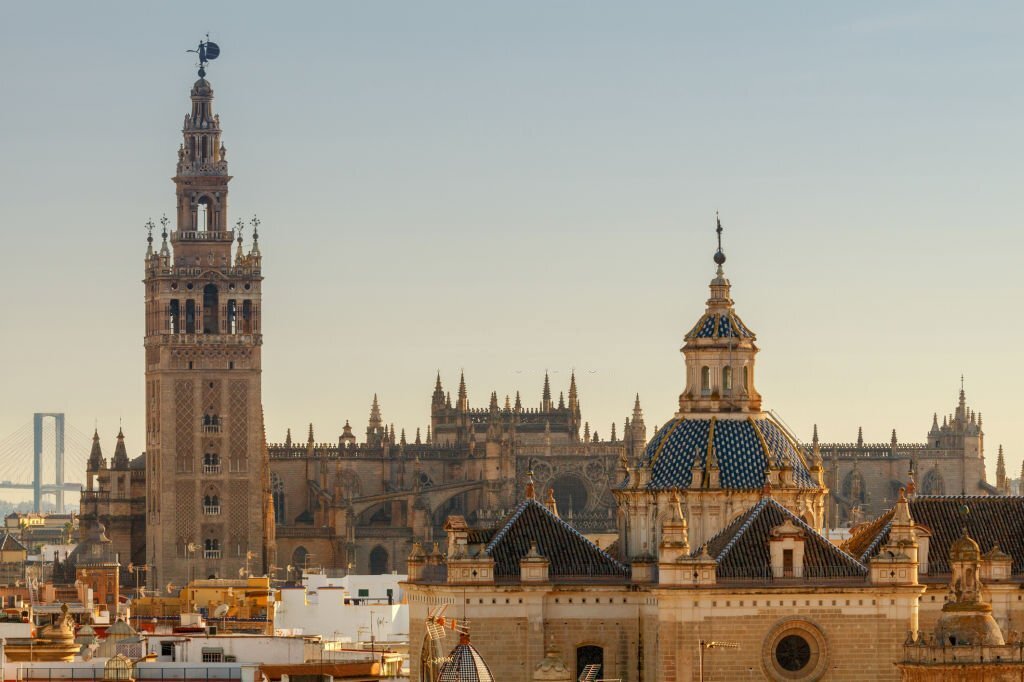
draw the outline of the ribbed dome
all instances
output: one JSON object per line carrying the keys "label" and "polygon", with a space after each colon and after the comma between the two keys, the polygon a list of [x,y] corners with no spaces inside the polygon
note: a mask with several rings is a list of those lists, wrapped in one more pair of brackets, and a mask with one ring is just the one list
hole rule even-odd
{"label": "ribbed dome", "polygon": [[494,682],[494,678],[480,654],[469,642],[468,637],[463,636],[462,640],[452,651],[449,657],[442,666],[436,682]]}
{"label": "ribbed dome", "polygon": [[804,463],[804,456],[782,426],[772,419],[764,415],[745,419],[705,418],[677,418],[670,421],[656,433],[649,443],[640,463],[651,468],[650,489],[687,488],[691,485],[693,467],[696,462],[699,469],[706,471],[709,463],[718,465],[720,486],[727,489],[755,489],[764,486],[766,469],[789,467],[793,470],[793,484],[803,488],[818,488]]}

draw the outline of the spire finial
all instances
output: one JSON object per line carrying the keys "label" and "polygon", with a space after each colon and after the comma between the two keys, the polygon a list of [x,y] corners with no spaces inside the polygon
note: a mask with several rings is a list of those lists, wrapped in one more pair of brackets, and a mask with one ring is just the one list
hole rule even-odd
{"label": "spire finial", "polygon": [[722,248],[722,235],[723,229],[718,212],[716,210],[716,229],[718,246],[714,256],[714,261],[720,269],[726,260],[726,257]]}
{"label": "spire finial", "polygon": [[153,230],[155,226],[151,218],[150,218],[145,225],[145,227],[147,230],[147,241],[148,245],[146,253],[147,257],[152,256],[153,252],[153,246],[152,248],[153,240]]}
{"label": "spire finial", "polygon": [[252,253],[259,254],[259,250],[258,241],[259,237],[258,228],[261,222],[255,214],[250,221],[253,228],[253,240]]}
{"label": "spire finial", "polygon": [[216,59],[220,53],[220,49],[218,45],[209,40],[209,35],[207,32],[205,41],[200,41],[196,50],[186,50],[190,53],[197,53],[199,60],[198,74],[200,78],[204,78],[206,74],[205,67],[209,61]]}

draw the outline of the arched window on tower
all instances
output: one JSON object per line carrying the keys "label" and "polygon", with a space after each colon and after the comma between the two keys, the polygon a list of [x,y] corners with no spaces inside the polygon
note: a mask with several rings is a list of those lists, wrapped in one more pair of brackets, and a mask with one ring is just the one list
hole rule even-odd
{"label": "arched window on tower", "polygon": [[749,377],[749,367],[746,365],[744,365],[742,374],[743,388],[744,392],[749,392],[751,389]]}
{"label": "arched window on tower", "polygon": [[723,392],[731,392],[732,390],[733,378],[731,366],[725,366],[722,370],[722,386]]}
{"label": "arched window on tower", "polygon": [[211,559],[221,559],[221,552],[219,540],[214,538],[207,538],[204,542],[204,558]]}
{"label": "arched window on tower", "polygon": [[205,515],[220,515],[220,505],[219,496],[215,494],[204,496],[203,506]]}
{"label": "arched window on tower", "polygon": [[219,323],[219,294],[217,286],[211,283],[205,286],[203,292],[203,334],[217,334],[220,332]]}
{"label": "arched window on tower", "polygon": [[208,197],[204,196],[197,201],[196,210],[195,230],[199,232],[205,232],[210,230],[212,215],[212,208],[211,203]]}
{"label": "arched window on tower", "polygon": [[185,320],[184,331],[188,334],[194,334],[196,329],[196,310],[195,301],[191,299],[187,299],[185,307]]}
{"label": "arched window on tower", "polygon": [[710,394],[711,390],[711,384],[710,386],[711,376],[710,368],[704,365],[701,369],[701,390],[702,394]]}

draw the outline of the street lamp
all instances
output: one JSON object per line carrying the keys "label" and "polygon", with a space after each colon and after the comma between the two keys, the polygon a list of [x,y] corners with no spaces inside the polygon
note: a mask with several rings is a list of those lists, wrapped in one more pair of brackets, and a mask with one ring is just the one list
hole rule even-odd
{"label": "street lamp", "polygon": [[706,649],[721,648],[730,648],[735,649],[739,648],[739,644],[734,642],[712,641],[701,639],[699,642],[699,681],[704,682],[704,653]]}

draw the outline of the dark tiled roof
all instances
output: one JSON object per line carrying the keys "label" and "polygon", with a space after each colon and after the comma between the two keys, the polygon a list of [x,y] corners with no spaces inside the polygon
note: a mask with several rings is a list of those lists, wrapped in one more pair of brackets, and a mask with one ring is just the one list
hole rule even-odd
{"label": "dark tiled roof", "polygon": [[772,575],[769,545],[772,529],[789,521],[805,532],[804,557],[804,578],[852,577],[867,575],[867,568],[853,557],[838,548],[774,499],[766,496],[709,541],[707,546],[708,552],[718,563],[718,577],[739,578],[761,578]]}
{"label": "dark tiled roof", "polygon": [[24,551],[26,548],[19,540],[9,533],[4,532],[0,538],[0,551]]}
{"label": "dark tiled roof", "polygon": [[851,555],[866,563],[870,556],[877,552],[877,548],[882,545],[883,537],[882,533],[884,529],[884,539],[887,539],[889,526],[895,509],[891,508],[873,521],[852,528],[852,536],[842,543],[842,548]]}
{"label": "dark tiled roof", "polygon": [[535,499],[524,499],[494,535],[484,551],[495,560],[495,577],[518,577],[520,572],[519,562],[529,551],[532,543],[536,543],[539,553],[549,560],[549,575],[553,580],[562,577],[629,577],[629,568],[617,561]]}
{"label": "dark tiled roof", "polygon": [[756,489],[763,486],[769,462],[775,467],[792,466],[795,483],[801,487],[812,488],[817,486],[804,464],[803,454],[781,426],[771,418],[763,417],[756,419],[673,419],[661,428],[650,441],[641,460],[643,464],[651,467],[651,481],[648,487],[656,489],[690,487],[695,460],[700,469],[706,469],[712,451],[719,467],[721,488]]}
{"label": "dark tiled roof", "polygon": [[[929,574],[950,574],[949,557],[950,547],[960,536],[965,525],[970,536],[977,541],[982,553],[988,553],[997,543],[1001,550],[1012,558],[1012,572],[1016,574],[1024,573],[1024,496],[917,496],[909,501],[910,513],[916,524],[924,526],[931,531],[928,554]],[[892,513],[891,509],[871,527],[845,543],[844,548],[859,555],[862,562],[877,554],[880,547],[888,541]],[[966,516],[960,512],[963,506],[967,507]]]}

